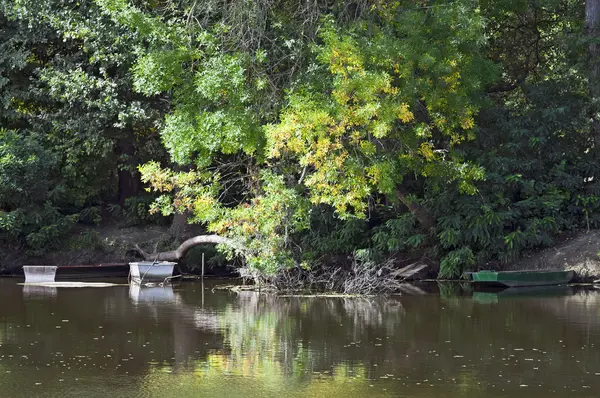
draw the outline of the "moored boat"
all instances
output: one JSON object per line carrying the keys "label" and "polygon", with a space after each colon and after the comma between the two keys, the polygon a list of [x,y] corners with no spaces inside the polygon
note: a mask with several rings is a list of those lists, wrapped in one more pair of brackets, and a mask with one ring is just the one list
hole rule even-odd
{"label": "moored boat", "polygon": [[82,265],[26,265],[22,267],[24,274],[26,283],[48,282],[77,280],[86,279],[119,278],[126,278],[129,273],[129,265],[121,263],[102,263],[104,264]]}
{"label": "moored boat", "polygon": [[131,281],[139,284],[163,282],[167,278],[172,276],[174,267],[176,263],[163,261],[144,261],[140,262],[130,262],[130,273]]}
{"label": "moored boat", "polygon": [[540,286],[568,284],[574,277],[574,271],[556,270],[534,270],[512,271],[485,271],[474,272],[470,274],[473,282],[479,284],[514,287],[531,286]]}

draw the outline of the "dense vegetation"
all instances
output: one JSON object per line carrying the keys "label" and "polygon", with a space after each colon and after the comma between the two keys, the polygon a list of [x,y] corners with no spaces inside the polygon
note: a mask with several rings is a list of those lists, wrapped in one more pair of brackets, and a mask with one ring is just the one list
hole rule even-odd
{"label": "dense vegetation", "polygon": [[0,243],[36,253],[54,249],[77,223],[99,223],[108,208],[137,222],[152,222],[152,216],[140,211],[154,199],[151,211],[166,216],[178,214],[233,243],[221,250],[242,258],[250,269],[268,273],[291,267],[310,268],[349,255],[363,267],[390,262],[399,252],[438,261],[442,278],[456,276],[467,268],[491,261],[510,262],[526,250],[550,245],[565,230],[596,227],[600,219],[598,141],[600,137],[600,0],[313,1],[271,0],[223,2],[218,0],[148,1],[108,0],[0,0]]}

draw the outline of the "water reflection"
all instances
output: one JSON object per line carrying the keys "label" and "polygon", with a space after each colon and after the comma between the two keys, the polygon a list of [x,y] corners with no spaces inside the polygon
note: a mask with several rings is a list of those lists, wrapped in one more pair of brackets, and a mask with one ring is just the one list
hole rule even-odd
{"label": "water reflection", "polygon": [[151,305],[155,303],[174,303],[176,298],[172,286],[168,284],[163,286],[154,286],[150,287],[146,286],[141,286],[140,284],[132,283],[129,288],[129,296],[131,299],[133,304],[146,304]]}
{"label": "water reflection", "polygon": [[49,300],[9,281],[0,280],[0,296],[10,304],[0,307],[0,396],[7,396],[200,396],[289,396],[293,397],[390,396],[437,397],[517,396],[544,397],[548,395],[586,397],[600,386],[600,351],[594,344],[600,335],[599,296],[596,291],[529,292],[537,294],[494,293],[491,305],[481,305],[477,293],[444,286],[437,294],[426,294],[431,288],[419,288],[418,295],[407,294],[386,298],[323,298],[277,297],[251,292],[231,293],[212,290],[211,284],[192,283],[163,287],[118,287],[107,289],[58,289]]}
{"label": "water reflection", "polygon": [[563,286],[543,286],[521,287],[514,287],[495,289],[489,289],[482,291],[477,291],[473,292],[473,297],[474,301],[483,304],[498,303],[499,300],[508,299],[534,297],[542,298],[555,297],[564,297],[571,296],[575,293],[573,287],[565,285]]}
{"label": "water reflection", "polygon": [[55,297],[57,294],[57,289],[56,287],[25,284],[23,286],[23,295],[25,298],[32,299],[38,298],[43,299],[47,299]]}

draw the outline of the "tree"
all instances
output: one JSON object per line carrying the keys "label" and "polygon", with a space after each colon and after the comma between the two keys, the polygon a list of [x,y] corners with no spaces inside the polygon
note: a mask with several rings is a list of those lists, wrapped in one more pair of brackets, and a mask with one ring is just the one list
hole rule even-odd
{"label": "tree", "polygon": [[[600,1],[594,0],[586,0],[585,5],[585,21],[589,44],[589,86],[591,98],[597,101],[600,96],[600,45],[597,40],[600,36]],[[600,142],[600,123],[596,120],[593,126],[595,133],[597,142]]]}
{"label": "tree", "polygon": [[[122,204],[139,189],[138,172],[158,197],[151,211],[174,216],[173,232],[186,221],[200,224],[206,233],[183,243],[179,249],[159,254],[160,258],[179,259],[192,244],[211,241],[232,255],[239,254],[257,271],[271,273],[284,268],[352,257],[354,266],[369,267],[403,251],[440,260],[440,276],[459,276],[465,268],[489,261],[512,261],[523,251],[552,243],[552,238],[565,229],[597,225],[600,206],[596,144],[597,23],[595,1],[561,0],[489,0],[348,2],[279,0],[240,2],[212,0],[142,3],[125,0],[99,0],[69,4],[30,0],[3,3],[3,52],[0,56],[0,83],[4,107],[0,119],[8,130],[6,152],[15,166],[37,168],[37,162],[14,161],[14,154],[49,160],[51,180],[62,188],[53,190],[51,203],[62,216],[72,216],[89,206],[113,200]],[[20,149],[14,136],[27,137]],[[16,175],[7,167],[8,181]]]}
{"label": "tree", "polygon": [[[454,144],[473,137],[474,119],[480,105],[482,91],[494,70],[478,53],[483,44],[483,22],[468,2],[441,3],[431,7],[415,7],[408,4],[383,4],[370,10],[361,8],[354,20],[335,14],[336,6],[327,10],[298,46],[304,61],[288,66],[303,71],[279,70],[289,78],[270,93],[290,92],[280,100],[280,113],[265,113],[265,82],[274,82],[271,56],[275,46],[259,47],[246,36],[234,40],[207,15],[203,22],[192,26],[176,11],[161,15],[134,7],[124,1],[100,1],[100,5],[113,20],[145,37],[151,44],[147,51],[141,53],[135,65],[136,89],[149,96],[171,91],[175,100],[161,133],[172,158],[180,164],[196,165],[196,171],[175,174],[152,163],[141,169],[145,180],[161,191],[175,190],[174,200],[162,196],[158,206],[165,212],[192,210],[196,221],[228,238],[242,240],[246,249],[260,241],[264,242],[251,257],[264,269],[276,269],[280,266],[263,259],[293,258],[291,237],[307,227],[309,203],[333,206],[340,218],[365,217],[370,201],[383,196],[399,198],[427,230],[435,223],[405,180],[424,177],[437,180],[442,187],[455,182],[463,192],[475,192],[472,182],[481,177],[481,171],[452,152]],[[264,7],[258,21],[282,18],[280,8]],[[427,53],[420,51],[422,42],[428,42]],[[257,216],[267,210],[264,220]]]}
{"label": "tree", "polygon": [[[1,33],[3,37],[0,64],[0,85],[2,89],[2,109],[0,115],[2,126],[12,129],[12,135],[21,135],[25,143],[34,140],[54,158],[50,172],[51,181],[56,185],[52,192],[52,197],[44,196],[32,199],[50,203],[58,214],[70,217],[79,214],[82,221],[92,222],[98,219],[96,206],[115,201],[123,207],[127,199],[140,194],[140,180],[136,164],[151,159],[159,159],[165,155],[156,130],[156,125],[164,108],[164,97],[149,100],[131,90],[132,81],[129,70],[135,57],[134,50],[140,43],[135,36],[121,30],[102,15],[99,8],[90,2],[74,4],[30,0],[21,2],[0,1]],[[39,229],[47,226],[45,221],[38,220]],[[31,146],[24,145],[23,150]]]}

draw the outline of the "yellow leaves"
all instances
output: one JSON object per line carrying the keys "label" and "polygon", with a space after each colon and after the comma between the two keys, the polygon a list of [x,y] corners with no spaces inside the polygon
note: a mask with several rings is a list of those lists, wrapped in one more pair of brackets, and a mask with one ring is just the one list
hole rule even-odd
{"label": "yellow leaves", "polygon": [[300,126],[293,120],[288,120],[278,125],[271,125],[266,127],[266,134],[268,142],[267,149],[268,147],[268,153],[270,158],[279,158],[282,151],[290,151],[296,153],[302,152],[304,145],[302,141],[298,135]]}
{"label": "yellow leaves", "polygon": [[214,197],[206,195],[201,195],[203,196],[198,196],[194,198],[193,203],[187,208],[191,208],[194,210],[194,214],[200,214],[204,215],[208,212],[212,212],[218,205]]}
{"label": "yellow leaves", "polygon": [[332,74],[345,78],[351,75],[356,74],[360,75],[364,74],[364,67],[363,56],[355,39],[349,35],[341,35],[334,26],[331,25],[324,28],[321,33],[321,37],[325,43],[323,47],[319,58],[325,63],[329,65],[329,69]]}
{"label": "yellow leaves", "polygon": [[472,129],[475,125],[474,116],[476,112],[476,110],[472,107],[467,107],[464,109],[464,113],[462,116],[460,120],[460,125],[464,130],[468,130]]}
{"label": "yellow leaves", "polygon": [[281,124],[275,125],[269,125],[265,128],[268,141],[268,153],[270,158],[279,158],[287,140],[290,138],[290,133],[291,129],[288,123],[282,122]]}
{"label": "yellow leaves", "polygon": [[363,63],[357,53],[354,43],[347,36],[341,39],[337,38],[336,43],[331,43],[332,47],[329,54],[329,70],[335,75],[340,75],[345,77],[352,73],[360,72],[359,73],[364,72]]}
{"label": "yellow leaves", "polygon": [[256,226],[249,224],[251,223],[245,222],[241,225],[241,228],[244,233],[248,235],[251,235],[257,232]]}
{"label": "yellow leaves", "polygon": [[473,117],[469,116],[461,118],[460,123],[461,127],[466,130],[472,129],[474,127],[475,123]]}
{"label": "yellow leaves", "polygon": [[10,100],[11,104],[16,110],[19,113],[23,115],[33,115],[36,109],[34,105],[30,103],[29,104],[26,102],[14,97],[13,96]]}
{"label": "yellow leaves", "polygon": [[305,146],[302,140],[297,136],[291,136],[286,143],[286,148],[291,152],[296,153],[300,153],[304,151]]}
{"label": "yellow leaves", "polygon": [[366,169],[367,173],[367,174],[373,181],[376,185],[382,179],[383,175],[383,169],[377,165],[374,165]]}
{"label": "yellow leaves", "polygon": [[375,145],[368,141],[362,141],[360,144],[360,149],[363,154],[367,156],[371,156],[375,154],[376,150],[376,149]]}
{"label": "yellow leaves", "polygon": [[423,156],[426,160],[431,161],[435,159],[435,155],[432,148],[432,144],[425,142],[420,145],[420,146],[418,150],[418,153]]}
{"label": "yellow leaves", "polygon": [[341,121],[341,122],[329,127],[328,131],[331,135],[335,137],[339,137],[343,135],[346,131],[346,125],[345,121]]}
{"label": "yellow leaves", "polygon": [[434,123],[436,127],[443,131],[447,131],[447,129],[448,121],[446,117],[442,116],[437,116],[439,117],[434,117]]}
{"label": "yellow leaves", "polygon": [[455,92],[459,86],[461,77],[460,72],[459,72],[455,70],[450,74],[443,77],[442,78],[443,81],[447,84],[448,90],[448,91],[453,92]]}
{"label": "yellow leaves", "polygon": [[318,158],[322,158],[326,157],[326,156],[331,149],[331,142],[329,138],[327,137],[320,137],[317,141],[317,142],[315,146],[315,156]]}
{"label": "yellow leaves", "polygon": [[412,112],[410,111],[409,106],[408,104],[404,103],[403,103],[398,107],[397,114],[398,118],[404,123],[408,123],[414,120],[414,116]]}
{"label": "yellow leaves", "polygon": [[349,102],[351,98],[347,90],[343,90],[337,89],[332,91],[332,97],[335,99],[337,103],[341,104],[345,104]]}
{"label": "yellow leaves", "polygon": [[158,192],[170,192],[175,188],[176,176],[171,170],[162,168],[158,162],[149,162],[144,165],[138,167],[141,174],[141,178],[142,182],[147,183],[152,187],[152,189]]}
{"label": "yellow leaves", "polygon": [[391,130],[391,126],[389,124],[378,121],[372,123],[372,127],[371,131],[372,131],[374,137],[378,138],[382,138],[386,136],[389,132]]}
{"label": "yellow leaves", "polygon": [[360,143],[362,139],[362,135],[359,129],[354,129],[351,134],[350,137],[352,144],[356,145]]}

